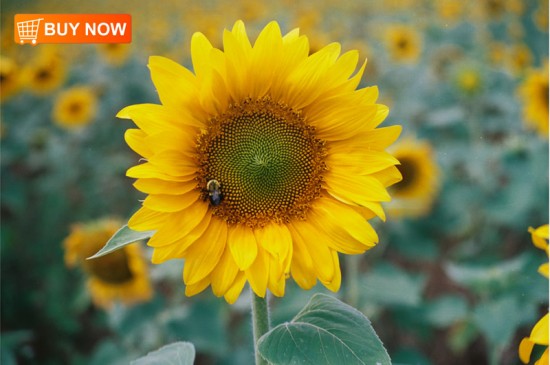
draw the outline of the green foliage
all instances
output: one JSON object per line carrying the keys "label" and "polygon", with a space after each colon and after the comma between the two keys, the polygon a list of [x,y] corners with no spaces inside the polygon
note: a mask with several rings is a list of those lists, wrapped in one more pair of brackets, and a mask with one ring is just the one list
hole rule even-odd
{"label": "green foliage", "polygon": [[124,225],[108,240],[104,247],[99,250],[96,254],[87,259],[94,259],[108,254],[112,252],[122,248],[127,245],[135,242],[141,240],[147,239],[151,237],[154,233],[154,231],[143,231],[139,232],[131,229],[126,225]]}
{"label": "green foliage", "polygon": [[[548,140],[527,127],[522,111],[525,105],[517,95],[530,67],[540,67],[548,57],[548,32],[536,24],[544,1],[456,2],[465,9],[454,19],[443,19],[437,9],[445,2],[412,0],[413,6],[404,8],[394,1],[354,1],[340,5],[327,2],[316,3],[314,16],[307,19],[312,1],[298,1],[289,8],[285,2],[258,2],[258,9],[216,0],[190,7],[188,2],[171,2],[164,7],[140,0],[117,3],[116,12],[133,14],[134,36],[129,59],[121,65],[110,65],[94,45],[60,45],[55,48],[66,62],[67,79],[56,90],[36,95],[24,85],[8,99],[2,90],[0,137],[1,215],[0,225],[1,315],[1,364],[74,365],[126,364],[170,342],[185,341],[194,344],[197,364],[236,365],[253,363],[253,351],[247,290],[232,307],[207,291],[195,297],[185,298],[182,280],[182,259],[149,266],[156,296],[148,303],[102,309],[93,306],[84,272],[65,267],[63,244],[72,224],[110,216],[126,220],[139,208],[143,194],[135,190],[124,172],[140,160],[124,143],[124,132],[134,124],[114,117],[120,109],[130,104],[159,102],[146,67],[148,55],[162,54],[191,68],[188,51],[190,34],[201,29],[218,36],[239,17],[257,16],[246,26],[252,36],[269,20],[277,19],[285,33],[297,24],[313,45],[327,40],[341,42],[343,51],[360,47],[360,57],[369,59],[360,87],[379,85],[380,103],[390,106],[390,114],[381,126],[402,124],[404,136],[415,136],[431,143],[441,173],[440,190],[427,216],[403,218],[389,213],[386,223],[373,218],[381,244],[358,258],[358,272],[353,272],[342,256],[343,286],[339,294],[368,317],[395,364],[515,364],[518,342],[548,307],[548,280],[537,273],[537,267],[547,260],[545,253],[534,248],[526,228],[548,223]],[[375,337],[367,320],[356,311],[322,295],[313,297],[335,311],[328,313],[310,307],[306,313],[300,310],[313,294],[328,292],[321,284],[305,292],[288,279],[284,298],[270,298],[274,332],[264,339],[263,347],[276,340],[285,345],[290,332],[309,342],[309,336],[323,334],[315,344],[343,350],[335,356],[348,356],[346,334],[360,332],[356,323],[364,323],[367,334]],[[15,13],[82,13],[82,1],[2,1],[3,32],[2,57],[12,58],[23,71],[51,45],[21,46],[11,43],[12,20]],[[77,130],[65,130],[55,123],[51,113],[56,98],[65,88],[81,84],[92,87],[98,98],[97,116],[89,124]],[[391,58],[385,42],[386,28],[395,23],[410,25],[422,38],[420,59],[403,64]],[[150,232],[132,232],[125,227],[108,242],[102,253],[150,236]],[[460,87],[457,76],[467,68],[481,75],[479,89],[467,91]],[[292,343],[286,350],[269,347],[269,355],[281,362],[286,355],[302,355]],[[113,13],[113,1],[99,0],[93,3],[97,13]],[[516,46],[527,47],[531,60],[520,67],[513,67],[519,58]],[[501,61],[495,60],[492,48],[504,47]],[[336,320],[341,335],[329,332]],[[521,3],[522,11],[512,9],[514,3]],[[214,46],[222,45],[208,34]]]}
{"label": "green foliage", "polygon": [[162,347],[158,350],[149,353],[145,356],[129,363],[132,365],[161,365],[165,364],[182,365],[193,365],[195,357],[195,348],[190,342],[177,342]]}
{"label": "green foliage", "polygon": [[369,320],[360,312],[333,297],[322,294],[315,294],[307,305],[296,315],[290,323],[283,323],[274,328],[260,339],[258,345],[262,356],[273,364],[382,364],[391,364],[390,359],[380,340],[376,334]]}

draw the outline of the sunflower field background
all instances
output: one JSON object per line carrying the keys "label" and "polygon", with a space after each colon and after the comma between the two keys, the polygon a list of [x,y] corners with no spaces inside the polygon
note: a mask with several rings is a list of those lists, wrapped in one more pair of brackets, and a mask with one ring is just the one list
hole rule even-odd
{"label": "sunflower field background", "polygon": [[[196,348],[195,364],[252,364],[253,356],[247,290],[233,306],[207,292],[190,298],[185,296],[179,259],[160,265],[150,265],[151,252],[143,242],[137,255],[146,256],[141,296],[122,296],[119,304],[99,302],[87,284],[86,271],[70,266],[65,251],[69,236],[88,235],[104,243],[111,234],[93,231],[98,222],[125,222],[138,208],[142,197],[124,173],[140,159],[124,143],[124,133],[133,123],[115,118],[118,111],[130,104],[159,102],[146,65],[149,55],[162,55],[191,68],[189,49],[191,34],[200,30],[219,48],[223,30],[242,18],[253,38],[270,20],[277,20],[285,33],[296,27],[309,38],[311,53],[329,42],[341,42],[343,50],[357,49],[368,62],[361,86],[378,85],[381,102],[391,109],[385,125],[403,125],[403,132],[392,152],[402,163],[403,181],[393,188],[393,201],[385,205],[388,221],[374,220],[381,244],[364,255],[342,258],[343,284],[336,296],[368,316],[395,364],[519,364],[518,345],[541,316],[548,312],[548,280],[536,271],[549,257],[533,245],[529,230],[549,223],[548,116],[548,1],[497,0],[287,1],[276,3],[253,1],[101,1],[87,2],[47,0],[29,1],[2,0],[0,69],[1,91],[1,364],[125,364],[173,341],[190,341]],[[19,45],[13,42],[13,16],[18,13],[131,13],[134,41],[127,45]],[[305,292],[289,281],[285,296],[271,300],[273,324],[289,321],[315,292],[330,293],[320,285]],[[544,349],[535,347],[534,357],[538,358]]]}

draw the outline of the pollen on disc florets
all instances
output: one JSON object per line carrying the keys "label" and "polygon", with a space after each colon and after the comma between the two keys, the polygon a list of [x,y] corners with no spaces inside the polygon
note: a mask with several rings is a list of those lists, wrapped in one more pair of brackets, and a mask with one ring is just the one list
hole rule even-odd
{"label": "pollen on disc florets", "polygon": [[199,186],[206,201],[206,183],[215,178],[219,183],[223,199],[219,205],[212,206],[213,214],[225,220],[230,224],[245,224],[253,228],[263,226],[269,222],[286,223],[295,218],[303,219],[313,200],[320,196],[325,164],[326,149],[324,141],[316,138],[314,127],[308,125],[300,113],[283,104],[274,102],[268,97],[257,100],[246,99],[239,104],[231,105],[225,113],[210,119],[206,131],[198,138]]}

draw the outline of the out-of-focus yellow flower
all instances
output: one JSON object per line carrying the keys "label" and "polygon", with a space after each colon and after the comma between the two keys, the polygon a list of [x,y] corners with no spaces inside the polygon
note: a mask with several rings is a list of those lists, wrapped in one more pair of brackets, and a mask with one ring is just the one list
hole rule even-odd
{"label": "out-of-focus yellow flower", "polygon": [[95,93],[90,87],[84,86],[76,86],[62,92],[56,99],[53,109],[52,116],[53,120],[60,126],[64,128],[71,129],[83,127],[91,122],[95,116],[97,111],[97,98]]}
{"label": "out-of-focus yellow flower", "polygon": [[508,57],[508,64],[509,68],[515,75],[519,75],[523,73],[527,68],[531,66],[533,61],[533,57],[532,53],[530,49],[527,45],[522,43],[514,44],[509,50]]}
{"label": "out-of-focus yellow flower", "polygon": [[130,244],[119,250],[96,259],[86,260],[101,249],[112,235],[116,232],[121,225],[121,221],[110,219],[104,219],[97,221],[72,225],[70,235],[64,240],[65,258],[66,265],[70,267],[81,266],[88,276],[87,284],[94,304],[102,308],[108,309],[118,301],[128,305],[146,301],[152,297],[152,289],[148,275],[147,264],[143,257],[139,244]]}
{"label": "out-of-focus yellow flower", "polygon": [[114,66],[119,66],[124,64],[127,60],[131,52],[131,44],[115,43],[106,43],[104,44],[98,44],[97,48],[100,54],[106,62],[108,64]]}
{"label": "out-of-focus yellow flower", "polygon": [[464,11],[464,1],[460,0],[441,0],[437,1],[433,1],[436,8],[437,13],[441,20],[446,23],[449,22],[454,23],[460,19]]}
{"label": "out-of-focus yellow flower", "polygon": [[548,62],[539,69],[533,69],[528,72],[527,76],[519,89],[519,93],[523,106],[523,111],[524,119],[528,126],[536,130],[543,137],[548,138],[549,130],[549,75]]}
{"label": "out-of-focus yellow flower", "polygon": [[506,45],[504,43],[496,41],[491,41],[488,46],[488,58],[491,65],[496,66],[503,66],[506,61],[507,56],[508,52]]}
{"label": "out-of-focus yellow flower", "polygon": [[427,142],[414,139],[409,137],[397,143],[390,152],[400,161],[400,165],[397,166],[403,177],[402,181],[390,188],[390,193],[392,197],[392,201],[386,205],[390,215],[399,216],[419,217],[428,213],[438,192],[440,183],[440,174],[431,145]]}
{"label": "out-of-focus yellow flower", "polygon": [[0,85],[1,101],[3,102],[7,100],[19,90],[20,86],[20,77],[21,75],[20,70],[15,61],[10,58],[4,56],[0,56]]}
{"label": "out-of-focus yellow flower", "polygon": [[536,10],[534,11],[532,16],[535,24],[541,32],[548,32],[549,22],[549,4],[548,0],[539,0],[539,4]]}
{"label": "out-of-focus yellow flower", "polygon": [[467,94],[473,94],[477,92],[481,88],[482,78],[481,74],[479,70],[473,67],[463,67],[459,69],[456,75],[456,80],[458,88],[462,91]]}
{"label": "out-of-focus yellow flower", "polygon": [[195,33],[190,41],[194,72],[164,57],[150,57],[149,68],[162,104],[131,105],[120,111],[118,117],[133,120],[139,128],[128,130],[125,136],[129,146],[148,161],[128,169],[127,176],[138,179],[134,186],[148,195],[140,209],[129,219],[128,226],[137,231],[156,230],[148,244],[154,248],[152,262],[159,263],[175,258],[185,258],[183,276],[187,295],[194,295],[211,286],[213,293],[233,304],[247,281],[256,295],[264,297],[268,289],[276,296],[284,296],[286,279],[292,276],[301,288],[310,289],[319,281],[332,291],[338,290],[341,283],[339,253],[360,254],[377,245],[377,234],[367,220],[377,215],[384,217],[381,202],[391,199],[386,188],[401,179],[395,158],[385,151],[398,137],[402,127],[377,128],[388,114],[388,108],[377,103],[378,91],[376,87],[357,89],[363,73],[364,65],[356,72],[359,52],[353,50],[340,55],[341,45],[333,42],[310,56],[307,38],[296,29],[283,36],[277,22],[269,22],[254,42],[250,41],[243,21],[237,21],[232,29],[224,32],[223,50],[214,48],[203,33]]}
{"label": "out-of-focus yellow flower", "polygon": [[66,64],[61,56],[60,57],[56,50],[51,48],[44,48],[44,51],[36,58],[30,61],[31,63],[24,69],[24,78],[25,86],[30,89],[31,92],[42,95],[50,92],[58,88],[65,81],[66,75]]}
{"label": "out-of-focus yellow flower", "polygon": [[402,25],[395,25],[389,27],[386,32],[386,44],[392,59],[397,62],[406,63],[415,63],[418,59],[421,53],[422,43],[421,35],[419,33],[414,27]]}
{"label": "out-of-focus yellow flower", "polygon": [[[549,315],[548,313],[536,323],[531,332],[529,337],[523,338],[519,346],[519,356],[522,362],[525,364],[529,363],[532,351],[535,345],[541,345],[546,347],[542,355],[534,364],[537,365],[547,365],[549,362]],[[538,248],[544,250],[548,256],[549,225],[547,224],[534,229],[530,227],[529,231],[531,234],[533,244]],[[548,278],[548,262],[547,262],[539,266],[538,272],[542,275]]]}

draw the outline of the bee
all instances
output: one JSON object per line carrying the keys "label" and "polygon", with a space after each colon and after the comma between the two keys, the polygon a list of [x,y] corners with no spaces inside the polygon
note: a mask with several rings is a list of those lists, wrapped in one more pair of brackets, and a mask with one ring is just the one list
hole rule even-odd
{"label": "bee", "polygon": [[208,194],[208,198],[212,206],[217,206],[221,204],[223,198],[223,194],[221,192],[221,186],[220,184],[217,180],[213,179],[208,181],[206,186],[206,190]]}

